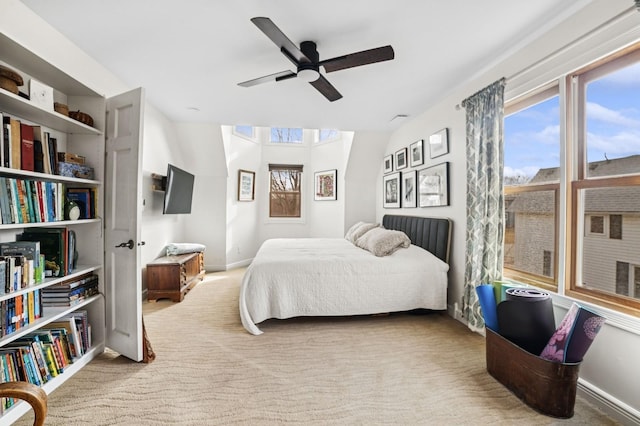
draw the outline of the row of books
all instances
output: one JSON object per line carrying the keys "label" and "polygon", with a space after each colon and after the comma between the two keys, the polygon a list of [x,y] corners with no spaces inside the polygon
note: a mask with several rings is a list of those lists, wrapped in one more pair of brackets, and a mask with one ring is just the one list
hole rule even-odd
{"label": "row of books", "polygon": [[42,292],[37,289],[8,299],[0,301],[0,336],[3,337],[16,331],[32,323],[41,317],[43,311]]}
{"label": "row of books", "polygon": [[0,294],[5,293],[10,293],[44,281],[46,257],[40,250],[40,241],[14,241],[8,242],[0,243]]}
{"label": "row of books", "polygon": [[[52,322],[39,329],[3,346],[0,350],[0,378],[1,382],[16,381],[26,381],[41,386],[53,378],[64,372],[66,368],[87,352],[91,346],[91,327],[88,321],[87,311],[79,310]],[[2,408],[8,408],[16,402],[10,398],[6,398],[2,400]]]}
{"label": "row of books", "polygon": [[58,174],[58,154],[57,139],[42,127],[22,123],[19,119],[0,112],[3,127],[0,133],[0,165],[4,167],[38,172],[50,174]]}
{"label": "row of books", "polygon": [[14,178],[0,176],[0,211],[3,224],[49,222],[64,220],[65,184],[60,182],[52,182]]}
{"label": "row of books", "polygon": [[65,201],[74,201],[79,205],[81,212],[80,219],[88,219],[97,217],[97,188],[67,187],[64,183],[6,177],[0,175],[0,216],[3,224],[53,222],[68,219],[65,215],[64,209]]}
{"label": "row of books", "polygon": [[98,280],[98,276],[94,274],[89,274],[76,279],[50,286],[46,288],[42,289],[42,303],[43,307],[67,307],[76,305],[85,299],[99,293]]}

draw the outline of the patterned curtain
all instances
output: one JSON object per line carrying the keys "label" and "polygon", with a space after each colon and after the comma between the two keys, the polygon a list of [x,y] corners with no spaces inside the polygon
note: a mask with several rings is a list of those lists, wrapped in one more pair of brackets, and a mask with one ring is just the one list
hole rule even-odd
{"label": "patterned curtain", "polygon": [[462,105],[466,110],[466,136],[467,186],[467,218],[466,239],[465,282],[463,298],[463,314],[467,320],[469,328],[475,331],[481,331],[484,323],[475,289],[477,285],[501,279],[503,262],[504,213],[503,180],[503,168],[504,160],[503,139],[504,93],[505,79],[503,78],[463,101]]}

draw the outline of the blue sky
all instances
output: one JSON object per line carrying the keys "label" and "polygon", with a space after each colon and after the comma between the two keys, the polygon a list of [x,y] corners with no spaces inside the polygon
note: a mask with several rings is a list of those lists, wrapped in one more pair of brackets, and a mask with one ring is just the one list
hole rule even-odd
{"label": "blue sky", "polygon": [[[588,161],[597,161],[604,160],[605,156],[610,159],[640,154],[640,63],[608,75],[590,83],[587,89],[587,131]],[[559,166],[560,147],[559,142],[559,97],[555,97],[505,118],[505,176],[525,175],[531,177],[541,168],[555,167]]]}

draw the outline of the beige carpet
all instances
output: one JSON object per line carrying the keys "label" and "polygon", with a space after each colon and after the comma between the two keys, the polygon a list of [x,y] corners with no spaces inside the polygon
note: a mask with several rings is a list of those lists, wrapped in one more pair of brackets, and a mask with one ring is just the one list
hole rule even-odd
{"label": "beige carpet", "polygon": [[[508,425],[617,424],[578,397],[573,419],[561,420],[541,415],[529,408],[486,373],[484,339],[450,318],[442,314],[339,318],[312,318],[281,321],[273,320],[261,324],[264,335],[252,336],[241,327],[238,311],[239,283],[243,270],[211,274],[190,292],[182,303],[161,302],[144,304],[146,330],[158,358],[151,364],[134,363],[108,350],[51,395],[47,425],[217,425],[221,424],[260,425],[308,424],[313,425]],[[17,424],[31,424],[31,412]]]}

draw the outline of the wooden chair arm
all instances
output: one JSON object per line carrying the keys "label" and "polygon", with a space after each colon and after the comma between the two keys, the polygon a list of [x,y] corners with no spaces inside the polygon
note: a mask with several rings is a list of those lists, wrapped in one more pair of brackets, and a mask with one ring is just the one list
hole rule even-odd
{"label": "wooden chair arm", "polygon": [[0,383],[0,397],[9,397],[23,400],[30,404],[34,412],[34,426],[43,426],[47,412],[47,395],[45,391],[38,386],[28,382],[16,381]]}

